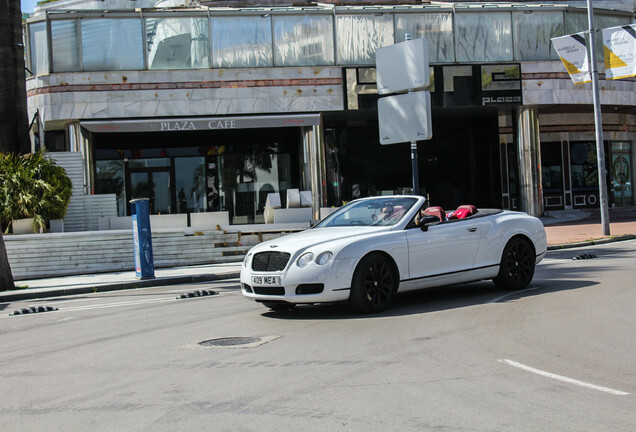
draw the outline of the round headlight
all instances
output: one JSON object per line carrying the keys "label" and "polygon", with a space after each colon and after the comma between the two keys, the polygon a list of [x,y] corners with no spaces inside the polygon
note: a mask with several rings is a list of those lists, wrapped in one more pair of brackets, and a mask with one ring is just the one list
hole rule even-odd
{"label": "round headlight", "polygon": [[250,252],[245,258],[243,263],[245,268],[248,268],[251,261],[252,255]]}
{"label": "round headlight", "polygon": [[333,256],[333,252],[327,251],[322,253],[317,257],[316,262],[319,265],[324,265],[328,263],[332,260]]}
{"label": "round headlight", "polygon": [[309,252],[300,256],[298,260],[297,261],[297,265],[302,268],[306,267],[310,264],[314,257],[313,253]]}

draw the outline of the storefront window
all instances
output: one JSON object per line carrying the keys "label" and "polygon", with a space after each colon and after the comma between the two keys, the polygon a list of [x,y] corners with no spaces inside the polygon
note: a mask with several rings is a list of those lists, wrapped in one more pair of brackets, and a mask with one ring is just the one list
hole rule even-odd
{"label": "storefront window", "polygon": [[206,190],[205,161],[203,157],[190,157],[188,158],[175,158],[174,161],[176,185],[177,197],[177,213],[198,212],[206,211]]}
{"label": "storefront window", "polygon": [[117,206],[117,213],[120,217],[126,215],[126,203],[124,173],[124,162],[121,160],[101,160],[96,161],[95,194],[116,194]]}
{"label": "storefront window", "polygon": [[613,200],[615,204],[620,206],[633,204],[632,175],[633,177],[631,162],[631,142],[612,142],[611,147],[611,161],[610,165],[611,175],[611,180],[613,195]]}
{"label": "storefront window", "polygon": [[303,15],[299,16],[273,16],[274,39],[274,61],[276,66],[326,65],[334,65],[333,22],[331,16],[322,16]]}
{"label": "storefront window", "polygon": [[541,143],[541,157],[542,179],[542,184],[544,193],[549,194],[563,194],[563,180],[561,158],[561,149],[560,142],[548,143]]}
{"label": "storefront window", "polygon": [[285,191],[291,187],[291,175],[290,156],[286,154],[232,154],[218,157],[219,165],[219,188],[222,209],[229,211],[232,224],[254,223],[264,223],[263,215],[267,194]]}
{"label": "storefront window", "polygon": [[596,152],[596,146],[594,142],[578,142],[576,143],[571,143],[570,155],[571,159],[572,185],[573,190],[578,191],[587,191],[598,190],[598,170]]}

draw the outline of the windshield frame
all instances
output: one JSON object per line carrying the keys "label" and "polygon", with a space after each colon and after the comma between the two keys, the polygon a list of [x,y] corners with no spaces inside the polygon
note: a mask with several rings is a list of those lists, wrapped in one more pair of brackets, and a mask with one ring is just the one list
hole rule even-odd
{"label": "windshield frame", "polygon": [[[388,196],[386,197],[377,197],[361,199],[350,202],[333,213],[318,223],[314,228],[363,226],[366,227],[385,227],[394,226],[404,219],[404,216],[408,214],[418,202],[418,198],[413,196]],[[392,210],[391,214],[387,213],[381,214],[382,210],[389,206]]]}

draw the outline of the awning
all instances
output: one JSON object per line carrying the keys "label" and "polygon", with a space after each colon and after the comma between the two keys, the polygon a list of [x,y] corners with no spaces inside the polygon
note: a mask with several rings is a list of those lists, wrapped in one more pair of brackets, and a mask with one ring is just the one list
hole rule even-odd
{"label": "awning", "polygon": [[129,120],[99,120],[81,121],[80,125],[90,132],[105,133],[150,132],[198,131],[207,130],[221,130],[290,127],[314,126],[320,124],[320,114],[296,114],[294,115],[287,115],[215,117],[179,118],[160,118]]}

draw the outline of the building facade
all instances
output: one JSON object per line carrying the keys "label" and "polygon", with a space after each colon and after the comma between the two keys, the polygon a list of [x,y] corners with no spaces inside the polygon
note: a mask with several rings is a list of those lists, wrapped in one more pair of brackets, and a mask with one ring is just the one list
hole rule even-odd
{"label": "building facade", "polygon": [[[454,2],[430,4],[325,4],[219,7],[217,2],[181,2],[178,7],[169,2],[62,0],[41,6],[25,23],[30,76],[27,80],[29,114],[34,120],[34,143],[53,151],[77,151],[83,154],[85,192],[90,194],[115,193],[118,215],[129,215],[128,200],[148,196],[155,215],[227,210],[233,224],[262,222],[266,194],[294,188],[312,191],[315,218],[320,207],[337,206],[356,197],[412,191],[409,144],[379,145],[375,64],[375,49],[405,40],[405,34],[428,39],[431,85],[433,139],[418,142],[420,192],[433,203],[450,209],[462,204],[518,209],[538,214],[548,210],[598,207],[598,178],[591,85],[574,86],[550,43],[550,38],[587,30],[585,2],[555,2],[551,4]],[[636,132],[636,79],[606,80],[601,72],[601,98],[610,205],[634,206],[633,184]],[[634,23],[633,2],[598,2],[595,11],[597,29]]]}

